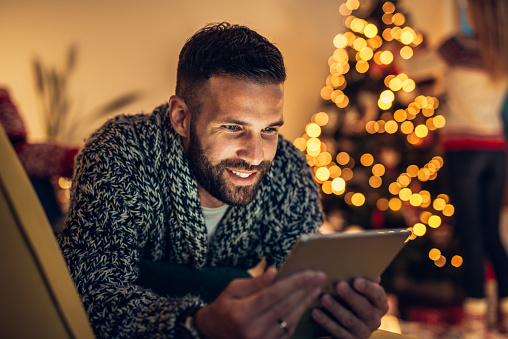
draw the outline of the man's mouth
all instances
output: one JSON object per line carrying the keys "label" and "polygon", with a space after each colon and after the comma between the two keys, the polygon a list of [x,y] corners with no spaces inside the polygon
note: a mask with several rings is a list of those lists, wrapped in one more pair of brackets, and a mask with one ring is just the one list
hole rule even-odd
{"label": "man's mouth", "polygon": [[232,173],[240,177],[240,178],[244,178],[244,179],[249,177],[255,173],[249,173],[236,171],[234,170],[230,170]]}

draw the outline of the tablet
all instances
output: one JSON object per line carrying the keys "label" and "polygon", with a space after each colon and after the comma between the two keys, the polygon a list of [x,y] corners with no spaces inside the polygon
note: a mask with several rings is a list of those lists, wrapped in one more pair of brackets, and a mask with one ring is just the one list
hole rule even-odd
{"label": "tablet", "polygon": [[[279,279],[286,277],[296,272],[308,269],[313,269],[325,272],[328,278],[324,286],[327,291],[334,295],[334,284],[338,281],[349,281],[356,277],[362,277],[372,280],[377,280],[411,237],[412,233],[410,229],[378,229],[353,232],[344,232],[328,234],[305,234],[298,239],[279,269]],[[326,334],[312,319],[309,311],[304,314],[293,338],[314,338]],[[316,303],[313,307],[320,304]]]}

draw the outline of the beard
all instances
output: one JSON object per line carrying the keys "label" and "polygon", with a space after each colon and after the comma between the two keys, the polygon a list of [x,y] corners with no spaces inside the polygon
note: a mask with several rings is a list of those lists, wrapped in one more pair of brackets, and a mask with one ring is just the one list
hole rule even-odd
{"label": "beard", "polygon": [[[189,166],[199,185],[205,189],[213,197],[226,204],[234,206],[244,206],[251,202],[255,197],[260,184],[268,172],[271,166],[271,161],[263,161],[258,165],[252,165],[241,159],[225,159],[214,165],[203,148],[197,135],[194,124],[191,118],[190,141],[187,153]],[[233,183],[226,172],[226,168],[232,168],[236,170],[258,171],[256,181],[250,185],[237,185]]]}

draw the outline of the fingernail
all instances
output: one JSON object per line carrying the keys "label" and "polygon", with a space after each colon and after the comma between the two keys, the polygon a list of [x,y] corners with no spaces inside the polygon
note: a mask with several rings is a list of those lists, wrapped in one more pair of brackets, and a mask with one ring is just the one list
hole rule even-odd
{"label": "fingernail", "polygon": [[348,284],[347,283],[343,281],[339,281],[336,285],[336,288],[338,292],[347,292],[348,288]]}
{"label": "fingernail", "polygon": [[316,288],[312,291],[311,295],[312,293],[312,298],[314,299],[318,297],[319,297],[322,292],[322,289],[320,288]]}
{"label": "fingernail", "polygon": [[311,313],[313,318],[318,321],[322,319],[323,318],[323,314],[322,313],[319,309],[315,308],[313,309],[312,309]]}
{"label": "fingernail", "polygon": [[354,283],[355,288],[359,290],[363,290],[362,291],[366,288],[366,284],[365,280],[361,279],[356,279]]}
{"label": "fingernail", "polygon": [[330,294],[327,294],[323,295],[323,296],[321,300],[324,306],[331,307],[332,305],[332,298]]}

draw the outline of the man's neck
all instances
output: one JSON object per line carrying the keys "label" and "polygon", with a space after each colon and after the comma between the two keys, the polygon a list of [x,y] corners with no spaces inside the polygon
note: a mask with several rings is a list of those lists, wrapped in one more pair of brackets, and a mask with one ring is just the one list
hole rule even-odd
{"label": "man's neck", "polygon": [[204,188],[199,185],[198,186],[198,193],[200,197],[200,203],[202,207],[211,208],[217,208],[222,206],[225,205],[223,202],[217,199],[208,193]]}

